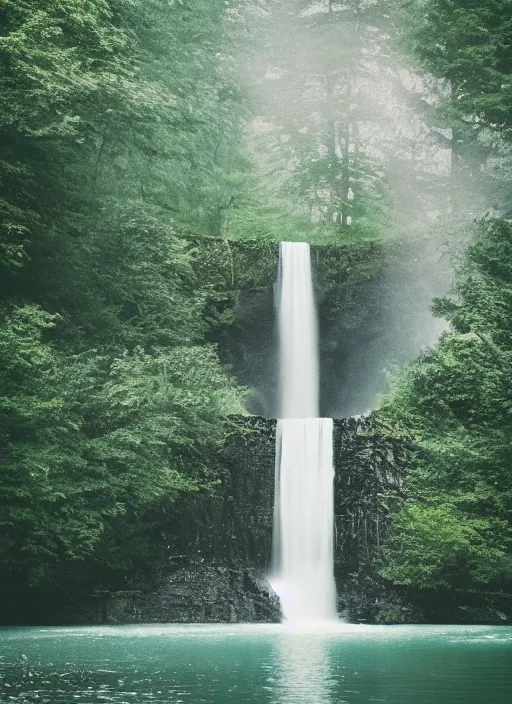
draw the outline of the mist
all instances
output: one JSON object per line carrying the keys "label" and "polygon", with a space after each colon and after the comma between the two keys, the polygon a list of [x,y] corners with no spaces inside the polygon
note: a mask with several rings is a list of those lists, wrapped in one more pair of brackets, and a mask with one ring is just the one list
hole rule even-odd
{"label": "mist", "polygon": [[[251,100],[253,114],[247,125],[247,143],[260,168],[267,192],[311,225],[310,242],[345,245],[378,240],[387,243],[386,257],[372,281],[364,279],[352,285],[341,282],[337,302],[319,300],[323,413],[333,417],[362,414],[377,406],[380,394],[387,392],[390,370],[415,358],[447,328],[447,324],[431,315],[432,298],[442,296],[450,289],[455,262],[467,244],[472,222],[486,213],[496,200],[494,175],[473,170],[472,155],[462,153],[439,107],[450,94],[450,83],[420,72],[402,50],[397,18],[390,16],[387,4],[378,0],[339,2],[334,1],[278,0],[254,4],[249,10],[247,24],[251,31],[251,48],[241,65],[242,83]],[[271,370],[266,382],[257,383],[257,394],[263,386],[272,387]]]}

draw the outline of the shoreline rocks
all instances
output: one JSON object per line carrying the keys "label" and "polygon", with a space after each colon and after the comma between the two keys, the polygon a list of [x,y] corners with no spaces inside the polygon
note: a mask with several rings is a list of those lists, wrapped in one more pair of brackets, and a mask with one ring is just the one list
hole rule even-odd
{"label": "shoreline rocks", "polygon": [[271,586],[261,573],[251,568],[236,569],[218,565],[188,565],[168,574],[159,576],[157,583],[150,590],[136,589],[113,593],[107,598],[104,608],[104,622],[111,625],[134,623],[279,623],[281,619],[281,608],[279,600]]}

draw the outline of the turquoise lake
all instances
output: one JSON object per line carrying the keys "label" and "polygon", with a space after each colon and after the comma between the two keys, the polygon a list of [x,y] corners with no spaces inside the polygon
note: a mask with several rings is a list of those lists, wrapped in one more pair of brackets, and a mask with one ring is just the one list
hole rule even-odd
{"label": "turquoise lake", "polygon": [[0,702],[7,703],[87,704],[96,703],[137,704],[159,702],[171,704],[241,704],[245,702],[262,704],[512,704],[512,627],[418,626],[363,626],[335,624],[327,628],[292,628],[284,625],[172,625],[65,628],[0,628]]}

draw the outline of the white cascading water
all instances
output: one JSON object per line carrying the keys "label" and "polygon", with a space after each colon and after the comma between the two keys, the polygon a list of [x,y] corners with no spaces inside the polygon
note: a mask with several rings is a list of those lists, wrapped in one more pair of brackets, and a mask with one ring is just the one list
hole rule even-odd
{"label": "white cascading water", "polygon": [[336,617],[336,597],[333,570],[333,460],[332,455],[333,419],[318,418],[318,360],[317,327],[311,271],[309,244],[283,242],[280,246],[278,286],[278,321],[279,325],[281,418],[278,422],[276,438],[276,465],[273,546],[273,571],[272,582],[281,599],[285,618],[289,620],[330,620]]}
{"label": "white cascading water", "polygon": [[280,242],[278,289],[277,295],[280,363],[280,418],[312,418],[318,416],[318,401],[319,383],[318,360],[317,325],[311,269],[310,252],[309,243]]}

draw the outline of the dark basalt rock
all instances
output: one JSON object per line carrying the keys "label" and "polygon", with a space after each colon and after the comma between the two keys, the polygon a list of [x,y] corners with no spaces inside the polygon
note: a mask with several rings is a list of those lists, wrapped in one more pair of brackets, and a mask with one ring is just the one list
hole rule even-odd
{"label": "dark basalt rock", "polygon": [[108,598],[105,605],[104,620],[109,624],[146,623],[277,623],[281,621],[281,609],[278,597],[264,577],[255,570],[248,568],[238,570],[222,566],[208,565],[189,565],[166,575],[160,575],[158,582],[152,589],[135,589],[114,593]]}
{"label": "dark basalt rock", "polygon": [[334,464],[335,468],[334,491],[335,523],[335,570],[339,590],[351,576],[376,566],[376,553],[388,534],[390,513],[400,500],[402,483],[408,466],[408,447],[404,439],[395,437],[388,426],[375,416],[334,420]]}
{"label": "dark basalt rock", "polygon": [[378,576],[377,570],[374,566],[349,575],[343,581],[337,595],[338,614],[347,617],[350,622],[376,624],[390,624],[423,623],[428,621],[424,612],[418,605],[411,602],[406,595],[391,586]]}
{"label": "dark basalt rock", "polygon": [[[448,259],[439,260],[439,242],[419,236],[411,238],[409,232],[406,238],[387,242],[366,241],[311,245],[311,258],[319,327],[320,385],[321,415],[327,417],[348,417],[374,408],[376,395],[387,392],[389,371],[392,365],[401,365],[417,357],[424,346],[432,343],[437,336],[438,326],[433,322],[430,306],[433,296],[442,296],[452,281]],[[241,384],[254,390],[247,407],[251,412],[271,419],[279,415],[278,390],[278,348],[274,288],[278,268],[279,244],[255,239],[230,242],[223,238],[192,238],[194,250],[200,249],[194,260],[198,275],[216,281],[217,294],[209,303],[208,318],[211,322],[208,340],[217,345],[221,362],[229,368]]]}
{"label": "dark basalt rock", "polygon": [[[412,608],[398,592],[390,590],[378,575],[377,551],[388,534],[390,513],[400,499],[402,482],[408,465],[408,449],[404,439],[394,435],[391,429],[375,415],[334,420],[334,444],[335,574],[339,598],[339,609],[349,620],[357,622],[422,622],[421,610]],[[225,559],[229,564],[252,565],[264,570],[270,565],[272,536],[274,489],[275,433],[277,421],[252,416],[243,420],[243,432],[232,436],[225,449],[224,462],[229,471],[223,490],[223,503],[209,512],[217,518],[196,545],[197,551],[211,559]]]}
{"label": "dark basalt rock", "polygon": [[[264,573],[270,566],[274,499],[275,449],[276,420],[250,416],[232,419],[237,430],[230,435],[223,454],[222,463],[226,470],[224,481],[215,495],[195,512],[201,523],[192,523],[189,516],[178,517],[169,527],[160,565],[155,566],[153,585],[144,587],[146,595],[143,599],[132,599],[123,611],[115,611],[114,619],[127,618],[151,622],[157,620],[202,621],[254,620],[252,608],[241,595],[239,574],[246,573],[249,566]],[[380,544],[387,537],[390,510],[399,497],[402,480],[407,464],[407,452],[402,439],[394,437],[389,428],[374,416],[334,420],[335,508],[335,573],[340,602],[340,611],[344,611],[350,620],[372,622],[384,618],[381,613],[394,613],[395,596],[387,593],[377,573],[376,554]],[[188,591],[187,584],[196,584],[199,597]],[[179,595],[184,590],[188,595],[189,602],[181,603]],[[188,566],[190,562],[203,560],[201,568]],[[219,578],[219,569],[231,578]],[[164,606],[165,594],[169,594],[168,607]],[[134,589],[139,589],[141,584],[132,581]],[[109,606],[119,604],[120,595]],[[410,611],[405,604],[404,618]],[[204,567],[213,564],[223,567]]]}
{"label": "dark basalt rock", "polygon": [[236,417],[232,417],[233,429],[228,438],[220,462],[225,469],[222,482],[212,496],[204,497],[198,496],[196,506],[189,502],[182,513],[177,507],[163,534],[162,565],[176,564],[176,556],[181,556],[181,563],[202,561],[207,564],[222,564],[234,568],[252,567],[264,572],[268,569],[271,559],[274,494],[275,433],[276,421],[255,416]]}

